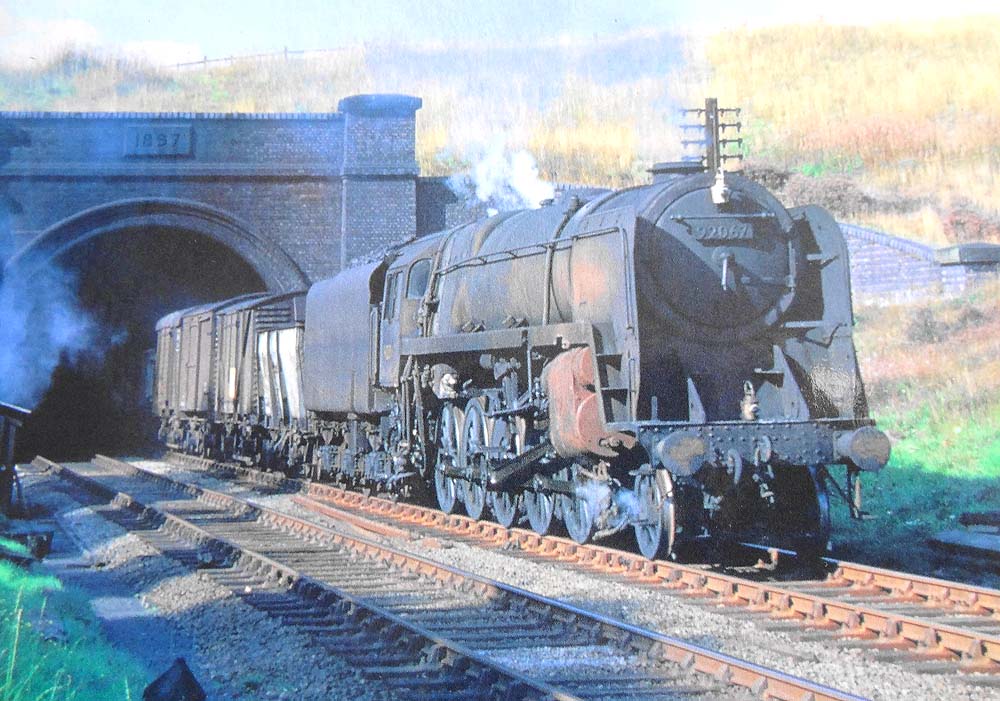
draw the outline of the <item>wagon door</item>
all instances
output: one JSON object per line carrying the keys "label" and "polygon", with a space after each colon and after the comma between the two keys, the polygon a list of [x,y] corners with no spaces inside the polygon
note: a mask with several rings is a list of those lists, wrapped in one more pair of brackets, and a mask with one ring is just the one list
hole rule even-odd
{"label": "wagon door", "polygon": [[305,410],[302,392],[301,358],[302,344],[302,329],[299,327],[280,329],[276,332],[278,352],[278,358],[280,363],[282,387],[287,420],[290,425],[302,425],[305,418]]}
{"label": "wagon door", "polygon": [[272,391],[272,427],[277,427],[286,422],[288,416],[287,393],[284,383],[281,368],[281,359],[279,353],[279,330],[271,330],[266,333],[268,337],[267,348],[269,360],[270,380]]}
{"label": "wagon door", "polygon": [[173,376],[174,362],[174,343],[175,329],[169,326],[158,330],[155,361],[156,365],[154,393],[154,413],[158,415],[174,408],[174,401],[171,392],[175,385]]}
{"label": "wagon door", "polygon": [[230,370],[233,366],[232,359],[234,348],[235,315],[225,312],[218,315],[217,328],[217,337],[218,353],[214,383],[216,388],[214,410],[217,415],[228,415],[233,413],[233,400],[235,396],[235,376],[230,381]]}
{"label": "wagon door", "polygon": [[218,366],[216,377],[217,395],[219,399],[218,411],[226,415],[249,413],[243,406],[247,403],[241,396],[247,392],[245,380],[245,364],[247,357],[248,322],[249,310],[240,309],[219,315],[219,343]]}
{"label": "wagon door", "polygon": [[182,409],[183,375],[184,368],[183,353],[183,328],[180,321],[177,326],[171,329],[170,334],[171,351],[169,357],[170,364],[167,395],[170,407],[174,412]]}
{"label": "wagon door", "polygon": [[155,366],[154,385],[153,408],[155,415],[160,415],[170,406],[168,393],[170,360],[169,354],[170,342],[170,329],[165,329],[157,331],[155,356],[154,360]]}
{"label": "wagon door", "polygon": [[274,406],[276,399],[272,382],[273,372],[269,349],[269,333],[265,331],[257,334],[257,366],[258,374],[257,379],[259,390],[261,406],[261,423],[269,427],[273,425]]}
{"label": "wagon door", "polygon": [[197,363],[197,379],[195,401],[195,410],[201,412],[208,412],[212,407],[213,372],[215,368],[214,319],[214,313],[207,313],[199,317],[197,333],[199,337]]}
{"label": "wagon door", "polygon": [[182,319],[181,371],[182,375],[180,384],[179,409],[189,412],[197,411],[199,382],[198,376],[201,336],[197,317],[192,316]]}

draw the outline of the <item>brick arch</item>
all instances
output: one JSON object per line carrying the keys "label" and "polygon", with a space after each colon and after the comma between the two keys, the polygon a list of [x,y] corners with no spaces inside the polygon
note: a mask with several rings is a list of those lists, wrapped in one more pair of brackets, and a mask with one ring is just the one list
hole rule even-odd
{"label": "brick arch", "polygon": [[206,236],[225,245],[249,264],[258,274],[269,290],[279,292],[306,289],[309,279],[287,252],[270,240],[258,235],[250,226],[221,210],[197,201],[167,198],[142,198],[122,200],[87,209],[52,225],[10,258],[4,267],[31,266],[53,259],[85,241],[113,232],[138,231],[151,227],[180,230]]}

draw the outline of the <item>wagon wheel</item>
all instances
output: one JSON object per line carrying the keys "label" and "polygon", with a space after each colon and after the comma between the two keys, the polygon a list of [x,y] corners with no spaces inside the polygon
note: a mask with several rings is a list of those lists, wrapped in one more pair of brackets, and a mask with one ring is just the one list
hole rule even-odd
{"label": "wagon wheel", "polygon": [[203,426],[199,426],[192,431],[193,441],[193,454],[200,457],[206,457],[206,434]]}
{"label": "wagon wheel", "polygon": [[637,518],[633,528],[640,553],[648,559],[666,558],[673,552],[676,534],[675,492],[672,478],[667,470],[658,469],[653,473],[641,473],[636,476],[634,490],[638,508]]}
{"label": "wagon wheel", "polygon": [[480,398],[473,398],[467,403],[459,448],[459,466],[470,477],[462,481],[462,495],[467,514],[472,518],[477,520],[482,516],[486,503],[486,483],[489,466],[487,453],[489,444],[487,422],[484,410],[484,401]]}
{"label": "wagon wheel", "polygon": [[[500,462],[512,459],[523,452],[526,430],[524,418],[519,417],[499,417],[494,420],[490,435],[490,444],[495,461]],[[509,528],[515,521],[521,501],[520,493],[505,490],[489,492],[488,497],[491,509],[496,520],[499,524]]]}
{"label": "wagon wheel", "polygon": [[582,474],[582,467],[576,463],[562,472],[563,478],[570,481],[574,484],[576,495],[558,495],[564,524],[569,535],[575,542],[583,544],[588,541],[593,534],[599,505],[596,498],[588,500],[587,495],[591,493],[588,489],[589,480]]}
{"label": "wagon wheel", "polygon": [[456,479],[446,474],[446,470],[453,469],[458,465],[459,449],[461,442],[461,431],[463,423],[463,412],[449,403],[442,408],[439,423],[439,433],[437,456],[434,473],[434,483],[439,507],[445,513],[453,513],[458,496],[458,487]]}

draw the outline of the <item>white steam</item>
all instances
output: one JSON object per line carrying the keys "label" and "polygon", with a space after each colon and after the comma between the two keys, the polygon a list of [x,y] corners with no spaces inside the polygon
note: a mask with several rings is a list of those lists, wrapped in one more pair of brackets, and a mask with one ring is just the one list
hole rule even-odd
{"label": "white steam", "polygon": [[638,520],[641,512],[639,503],[634,491],[623,488],[618,490],[614,494],[614,500],[620,514],[622,514],[628,521],[633,522]]}
{"label": "white steam", "polygon": [[73,363],[93,349],[99,337],[98,325],[77,303],[75,277],[52,264],[20,265],[16,270],[3,270],[0,257],[0,369],[0,400],[31,408],[39,402],[50,384],[53,371],[63,361]]}
{"label": "white steam", "polygon": [[575,496],[580,499],[584,500],[588,505],[589,513],[596,517],[609,508],[612,502],[612,491],[608,483],[601,481],[593,480],[589,480],[583,484],[575,487]]}
{"label": "white steam", "polygon": [[471,202],[483,203],[491,216],[501,211],[540,207],[542,202],[555,196],[555,187],[540,178],[536,160],[529,152],[522,150],[509,153],[502,141],[498,141],[472,157],[474,164],[470,171],[453,175],[448,181],[449,186],[455,193]]}

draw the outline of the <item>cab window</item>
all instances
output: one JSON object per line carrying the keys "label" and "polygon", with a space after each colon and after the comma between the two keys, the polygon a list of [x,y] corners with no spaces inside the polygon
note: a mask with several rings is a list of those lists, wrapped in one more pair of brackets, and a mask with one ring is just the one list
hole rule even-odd
{"label": "cab window", "polygon": [[386,288],[384,304],[384,317],[387,321],[396,317],[399,280],[401,273],[397,271],[390,275],[386,284]]}
{"label": "cab window", "polygon": [[422,259],[413,263],[409,270],[406,294],[407,298],[412,299],[419,299],[423,297],[427,289],[430,276],[431,266],[431,259]]}

